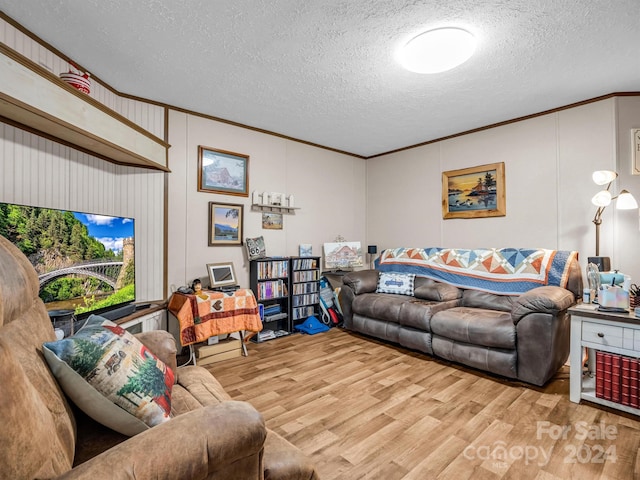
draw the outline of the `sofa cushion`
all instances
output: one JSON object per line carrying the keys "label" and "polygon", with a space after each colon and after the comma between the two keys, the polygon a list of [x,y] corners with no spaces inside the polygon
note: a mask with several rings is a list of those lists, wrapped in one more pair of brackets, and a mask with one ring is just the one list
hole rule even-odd
{"label": "sofa cushion", "polygon": [[510,378],[517,378],[518,351],[514,350],[493,348],[465,343],[434,335],[432,339],[432,345],[433,353],[437,356],[454,362],[458,362],[469,366]]}
{"label": "sofa cushion", "polygon": [[506,312],[510,312],[518,297],[510,296],[498,295],[477,290],[468,289],[463,291],[462,300],[462,306],[474,308],[481,308]]}
{"label": "sofa cushion", "polygon": [[112,322],[93,314],[74,336],[54,342],[44,342],[43,352],[49,366],[65,392],[79,408],[97,421],[125,435],[134,435],[150,427],[169,420],[171,405],[171,391],[174,381],[174,373],[130,333]]}
{"label": "sofa cushion", "polygon": [[414,284],[414,296],[419,299],[435,301],[445,301],[458,299],[462,297],[462,290],[452,285],[436,281],[423,277],[416,276]]}
{"label": "sofa cushion", "polygon": [[353,312],[362,316],[396,323],[400,323],[400,315],[402,306],[414,298],[403,295],[388,294],[366,293],[355,297],[353,301],[352,308]]}
{"label": "sofa cushion", "polygon": [[386,273],[380,272],[376,292],[379,293],[386,293],[413,296],[415,276],[414,274],[391,273]]}
{"label": "sofa cushion", "polygon": [[404,303],[401,307],[398,317],[398,321],[401,325],[406,326],[427,332],[431,332],[430,322],[433,315],[442,310],[458,306],[457,300],[441,302],[416,299],[414,298]]}
{"label": "sofa cushion", "polygon": [[431,318],[431,330],[434,335],[469,344],[506,349],[516,349],[516,329],[509,312],[503,312],[478,308],[456,307],[440,311]]}

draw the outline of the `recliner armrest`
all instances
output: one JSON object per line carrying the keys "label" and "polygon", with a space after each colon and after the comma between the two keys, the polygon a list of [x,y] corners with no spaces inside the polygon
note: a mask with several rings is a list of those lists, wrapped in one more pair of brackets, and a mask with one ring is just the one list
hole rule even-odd
{"label": "recliner armrest", "polygon": [[343,277],[343,285],[352,289],[355,295],[359,295],[365,293],[371,293],[376,291],[378,282],[379,272],[376,270],[360,270],[362,271],[351,272]]}
{"label": "recliner armrest", "polygon": [[200,408],[174,418],[137,435],[123,442],[56,478],[62,480],[108,477],[113,480],[173,479],[177,480],[217,478],[224,479],[262,479],[262,453],[267,433],[263,417],[247,402],[227,401],[220,404]]}
{"label": "recliner armrest", "polygon": [[512,309],[511,314],[514,324],[516,324],[525,316],[532,313],[547,313],[554,314],[566,310],[576,303],[574,294],[570,291],[561,287],[553,286],[542,286],[531,290],[519,296],[515,302]]}

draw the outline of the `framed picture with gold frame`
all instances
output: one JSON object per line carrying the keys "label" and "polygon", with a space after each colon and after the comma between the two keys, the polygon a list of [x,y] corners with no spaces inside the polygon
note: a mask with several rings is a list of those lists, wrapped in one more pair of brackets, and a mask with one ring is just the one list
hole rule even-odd
{"label": "framed picture with gold frame", "polygon": [[477,218],[501,216],[506,216],[505,173],[504,162],[496,163],[449,171],[442,172],[442,209],[443,219],[460,218]]}
{"label": "framed picture with gold frame", "polygon": [[222,150],[218,150],[208,147],[198,146],[198,191],[239,196],[248,197],[249,185],[249,156]]}
{"label": "framed picture with gold frame", "polygon": [[243,204],[231,204],[215,202],[209,202],[209,246],[228,245],[242,245],[243,231]]}

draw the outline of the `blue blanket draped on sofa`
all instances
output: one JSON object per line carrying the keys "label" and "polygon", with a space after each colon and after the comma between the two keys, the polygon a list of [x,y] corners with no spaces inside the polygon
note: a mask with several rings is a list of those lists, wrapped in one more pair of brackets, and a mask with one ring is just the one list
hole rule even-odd
{"label": "blue blanket draped on sofa", "polygon": [[499,249],[459,249],[433,247],[429,248],[404,248],[386,249],[375,263],[378,270],[384,272],[412,273],[438,281],[446,282],[459,287],[479,290],[501,295],[518,295],[537,287],[547,285],[566,287],[568,278],[568,270],[572,260],[579,254],[575,251],[561,251],[557,250],[505,248]]}

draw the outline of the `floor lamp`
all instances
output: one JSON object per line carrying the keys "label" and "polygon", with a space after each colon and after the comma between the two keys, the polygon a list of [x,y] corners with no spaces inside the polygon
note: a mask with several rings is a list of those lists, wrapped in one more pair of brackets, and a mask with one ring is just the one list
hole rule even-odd
{"label": "floor lamp", "polygon": [[601,272],[610,270],[610,257],[600,257],[600,226],[602,223],[602,215],[606,207],[610,205],[612,201],[616,200],[616,209],[624,210],[627,209],[637,209],[638,205],[633,195],[626,190],[622,189],[616,197],[611,196],[610,188],[614,180],[617,178],[618,174],[613,171],[595,171],[592,176],[593,181],[598,185],[607,185],[606,189],[599,191],[591,200],[594,205],[598,207],[592,221],[596,227],[595,252],[595,257],[588,257],[588,262],[596,264]]}

